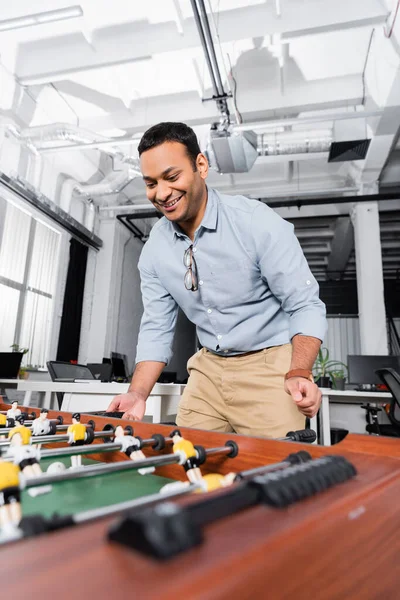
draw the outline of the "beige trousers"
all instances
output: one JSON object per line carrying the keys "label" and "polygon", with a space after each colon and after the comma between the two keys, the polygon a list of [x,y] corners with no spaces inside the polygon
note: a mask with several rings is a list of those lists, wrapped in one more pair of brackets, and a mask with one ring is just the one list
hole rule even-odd
{"label": "beige trousers", "polygon": [[275,438],[285,436],[287,431],[305,428],[305,417],[300,413],[290,395],[284,391],[284,375],[290,367],[292,348],[290,343],[282,346],[273,347],[243,356],[223,357],[214,354],[204,348],[189,359],[187,367],[189,374],[189,379],[181,400],[176,423],[180,426],[223,432],[234,432],[247,435]]}

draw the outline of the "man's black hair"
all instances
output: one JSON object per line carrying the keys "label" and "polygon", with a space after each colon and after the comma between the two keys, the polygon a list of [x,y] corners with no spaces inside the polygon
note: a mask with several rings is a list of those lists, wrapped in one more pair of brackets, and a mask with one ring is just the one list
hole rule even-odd
{"label": "man's black hair", "polygon": [[195,131],[186,124],[178,122],[163,122],[149,128],[143,135],[140,141],[138,148],[139,157],[144,152],[153,148],[166,142],[177,142],[183,144],[186,148],[187,153],[195,172],[197,170],[196,161],[198,154],[201,152]]}

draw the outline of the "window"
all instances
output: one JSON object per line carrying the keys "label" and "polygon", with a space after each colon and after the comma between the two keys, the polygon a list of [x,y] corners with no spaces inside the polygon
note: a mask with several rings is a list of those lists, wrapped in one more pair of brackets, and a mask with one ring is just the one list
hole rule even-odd
{"label": "window", "polygon": [[10,351],[11,344],[19,344],[20,347],[29,349],[23,360],[24,366],[45,367],[48,354],[53,310],[53,296],[55,287],[57,270],[57,259],[60,240],[60,234],[36,217],[18,206],[0,197],[0,351]]}

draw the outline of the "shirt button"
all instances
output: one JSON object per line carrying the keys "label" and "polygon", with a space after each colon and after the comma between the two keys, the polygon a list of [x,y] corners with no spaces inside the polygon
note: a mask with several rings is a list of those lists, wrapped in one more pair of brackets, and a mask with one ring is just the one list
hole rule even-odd
{"label": "shirt button", "polygon": [[195,247],[193,247],[193,252],[194,254],[197,250],[197,248]]}
{"label": "shirt button", "polygon": [[217,339],[220,340],[222,339],[222,336],[221,335],[217,335]]}
{"label": "shirt button", "polygon": [[311,283],[310,279],[309,281],[308,279],[306,282],[307,285],[310,285]]}
{"label": "shirt button", "polygon": [[228,353],[228,349],[227,349],[223,351],[225,352],[223,353]]}
{"label": "shirt button", "polygon": [[209,308],[207,311],[210,315],[212,313],[212,309]]}
{"label": "shirt button", "polygon": [[203,280],[200,280],[199,283],[199,285],[203,285]]}

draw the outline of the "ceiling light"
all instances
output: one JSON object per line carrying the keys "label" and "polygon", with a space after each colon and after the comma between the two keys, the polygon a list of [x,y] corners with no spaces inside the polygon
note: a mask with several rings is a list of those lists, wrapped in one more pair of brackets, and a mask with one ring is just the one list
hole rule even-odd
{"label": "ceiling light", "polygon": [[66,8],[43,12],[33,14],[16,18],[4,20],[0,21],[0,31],[13,30],[38,25],[45,23],[54,22],[74,18],[80,17],[84,14],[81,6],[77,5],[66,7]]}

